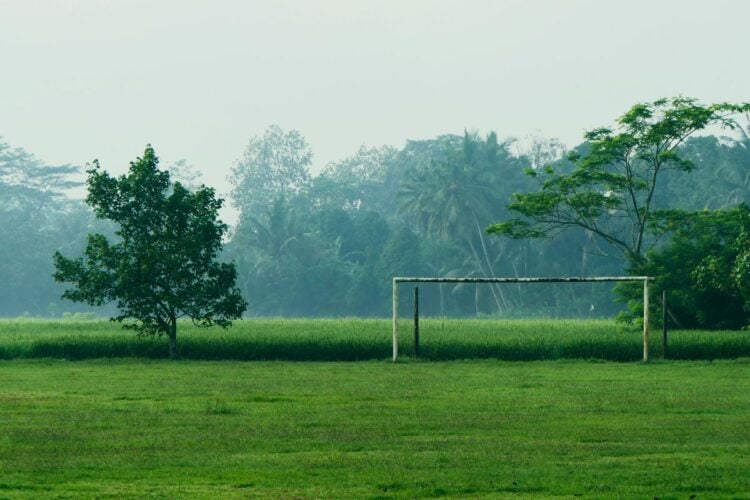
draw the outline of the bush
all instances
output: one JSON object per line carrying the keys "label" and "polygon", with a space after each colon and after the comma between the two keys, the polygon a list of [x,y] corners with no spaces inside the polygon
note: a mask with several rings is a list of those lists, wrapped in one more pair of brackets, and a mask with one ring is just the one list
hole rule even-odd
{"label": "bush", "polygon": [[[654,321],[659,322],[662,315],[661,296],[663,289],[668,291],[668,311],[670,320],[680,328],[737,329],[747,326],[750,322],[750,291],[746,284],[750,278],[750,269],[742,264],[749,261],[750,210],[743,204],[733,209],[695,212],[681,220],[670,243],[664,247],[648,253],[646,263],[634,266],[630,271],[634,274],[652,276],[656,278],[651,289]],[[642,317],[642,289],[640,285],[624,284],[617,287],[618,294],[628,302],[629,309],[634,317]]]}

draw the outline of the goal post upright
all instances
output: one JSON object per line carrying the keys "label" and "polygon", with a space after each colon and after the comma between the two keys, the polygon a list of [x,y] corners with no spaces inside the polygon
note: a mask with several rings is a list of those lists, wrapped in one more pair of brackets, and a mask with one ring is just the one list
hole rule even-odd
{"label": "goal post upright", "polygon": [[649,295],[648,278],[643,280],[643,361],[648,361],[649,357]]}
{"label": "goal post upright", "polygon": [[398,354],[398,283],[565,283],[588,282],[643,282],[643,361],[648,361],[649,357],[649,289],[648,282],[655,278],[647,276],[606,276],[604,277],[537,277],[515,278],[448,278],[426,277],[394,277],[392,281],[392,326],[393,348],[393,362],[397,362]]}
{"label": "goal post upright", "polygon": [[398,355],[398,285],[400,278],[393,277],[392,286],[392,324],[393,346],[393,362],[396,362]]}

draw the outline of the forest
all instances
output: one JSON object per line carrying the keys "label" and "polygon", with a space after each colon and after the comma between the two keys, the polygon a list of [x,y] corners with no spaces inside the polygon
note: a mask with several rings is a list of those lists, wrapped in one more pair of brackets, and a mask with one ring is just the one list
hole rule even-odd
{"label": "forest", "polygon": [[[640,260],[626,257],[594,228],[578,228],[528,237],[508,227],[489,235],[487,228],[522,214],[524,199],[519,194],[540,192],[540,185],[555,185],[541,177],[573,175],[582,159],[590,159],[602,137],[591,134],[570,150],[556,140],[539,137],[525,141],[474,131],[408,141],[400,148],[362,146],[348,157],[329,163],[315,176],[312,172],[314,153],[301,132],[270,125],[264,133],[251,138],[232,168],[230,202],[240,214],[223,246],[222,259],[236,262],[239,288],[248,304],[247,316],[334,317],[349,316],[382,317],[390,314],[392,276],[480,277],[485,276],[590,276],[635,273],[657,276],[657,290],[668,289],[672,297],[670,315],[678,325],[710,328],[747,326],[749,289],[737,278],[748,254],[750,175],[750,130],[743,121],[740,127],[686,137],[673,152],[681,168],[663,169],[650,201],[653,213],[672,213],[651,228]],[[61,300],[63,286],[53,282],[52,253],[81,254],[88,233],[112,234],[113,228],[97,218],[83,201],[71,195],[84,168],[71,165],[47,165],[28,151],[0,141],[0,316],[60,317],[82,312],[111,313]],[[620,316],[637,315],[636,292],[626,287],[549,287],[437,285],[422,292],[425,314],[434,316],[561,317]],[[189,188],[197,183],[195,173],[184,161],[167,167],[173,177]]]}

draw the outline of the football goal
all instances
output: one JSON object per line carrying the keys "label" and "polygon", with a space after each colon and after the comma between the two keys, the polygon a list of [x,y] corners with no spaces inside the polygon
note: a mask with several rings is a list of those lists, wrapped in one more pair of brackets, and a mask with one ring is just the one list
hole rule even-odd
{"label": "football goal", "polygon": [[[465,283],[484,284],[512,284],[535,283],[583,283],[606,282],[643,282],[643,360],[647,361],[649,357],[649,282],[655,278],[644,276],[605,276],[603,277],[510,277],[488,278],[457,278],[435,277],[394,277],[392,285],[392,325],[393,347],[393,363],[398,359],[398,342],[399,334],[398,327],[399,285],[403,283],[447,283],[460,284]],[[418,314],[414,317],[418,322]]]}

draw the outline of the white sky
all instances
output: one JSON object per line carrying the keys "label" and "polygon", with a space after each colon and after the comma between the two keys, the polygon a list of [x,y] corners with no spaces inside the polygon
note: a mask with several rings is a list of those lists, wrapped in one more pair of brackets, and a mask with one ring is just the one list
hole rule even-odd
{"label": "white sky", "polygon": [[635,102],[682,94],[706,101],[750,101],[750,2],[746,0],[459,0],[309,0],[305,1],[93,0],[0,0],[0,136],[11,145],[24,147],[46,162],[84,164],[97,157],[110,170],[119,174],[151,142],[165,166],[183,157],[205,173],[205,180],[226,194],[229,186],[226,177],[251,136],[261,134],[270,123],[300,130],[315,150],[315,172],[328,162],[352,154],[360,144],[402,146],[406,139],[428,138],[445,133],[461,133],[463,129],[496,130],[501,137],[543,134],[576,145],[585,129],[608,124]]}

